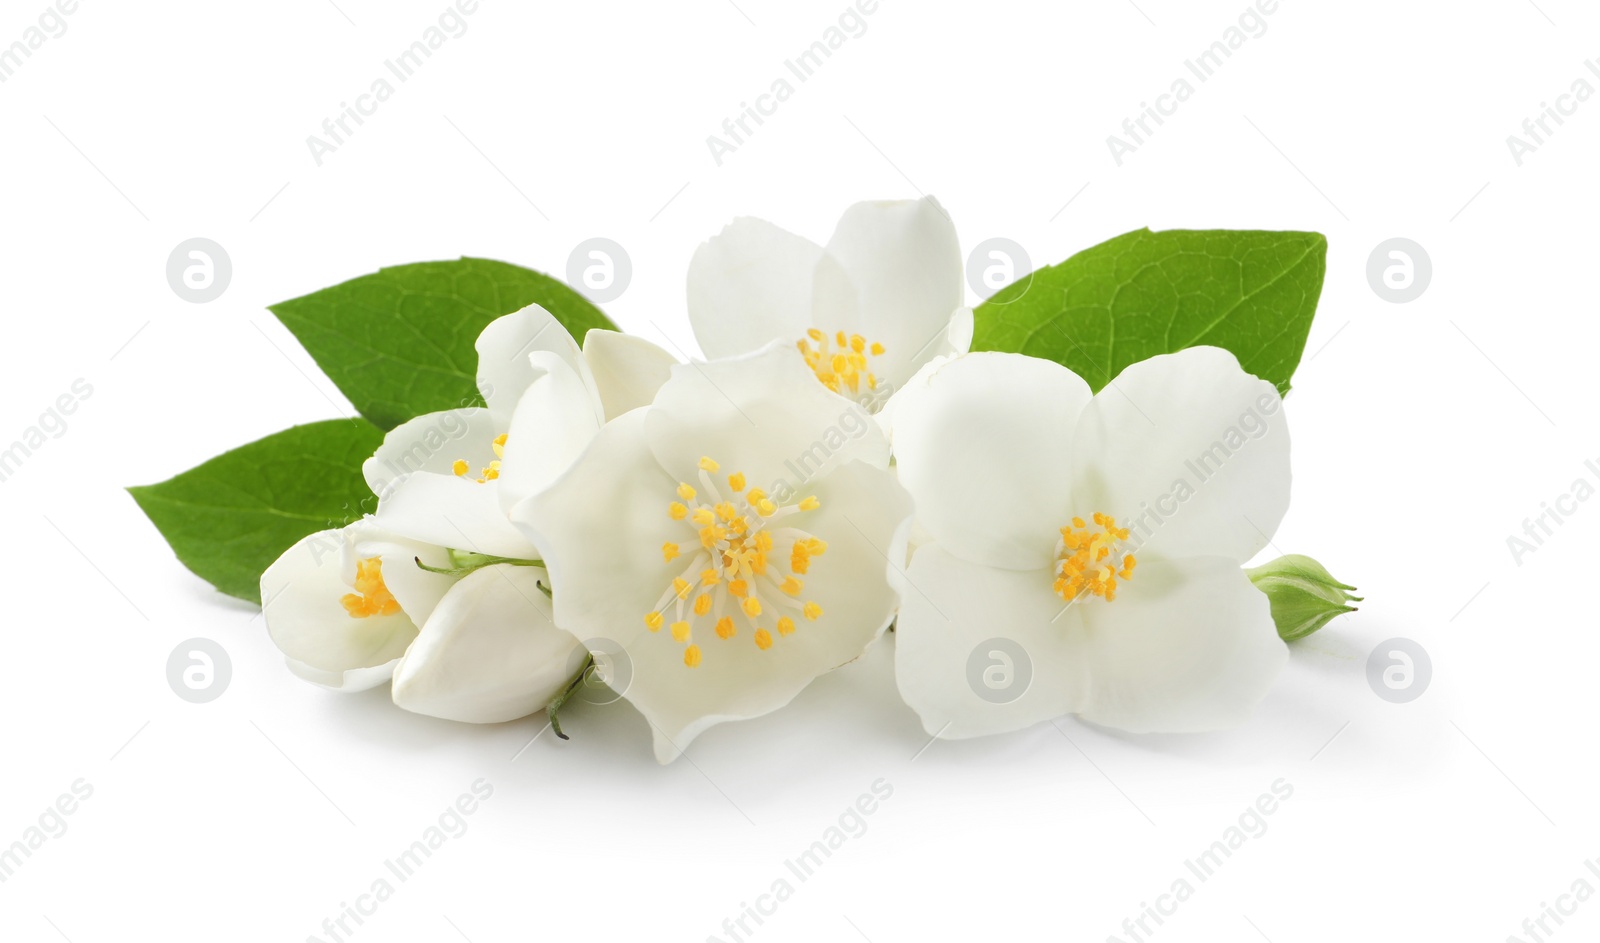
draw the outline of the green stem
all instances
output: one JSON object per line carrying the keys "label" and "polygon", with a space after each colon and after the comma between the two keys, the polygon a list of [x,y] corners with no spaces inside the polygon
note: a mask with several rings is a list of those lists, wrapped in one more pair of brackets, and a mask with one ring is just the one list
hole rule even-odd
{"label": "green stem", "polygon": [[560,712],[571,696],[584,681],[595,666],[595,661],[591,653],[578,672],[565,688],[550,701],[546,708],[549,722],[557,737],[563,740],[571,739],[561,729],[559,718]]}
{"label": "green stem", "polygon": [[544,567],[543,560],[530,560],[490,555],[468,551],[449,549],[448,553],[451,567],[436,567],[425,564],[418,557],[414,559],[417,566],[421,569],[428,572],[457,577],[464,576],[484,567],[501,564],[517,566],[531,566]]}

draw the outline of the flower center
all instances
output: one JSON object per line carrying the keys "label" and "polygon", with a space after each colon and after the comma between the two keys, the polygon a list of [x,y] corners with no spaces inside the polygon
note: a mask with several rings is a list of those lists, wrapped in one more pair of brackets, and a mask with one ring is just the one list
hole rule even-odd
{"label": "flower center", "polygon": [[1091,516],[1096,530],[1089,527],[1082,518],[1074,517],[1070,525],[1060,528],[1061,539],[1057,543],[1054,591],[1069,603],[1086,594],[1098,596],[1109,602],[1115,599],[1118,580],[1130,580],[1137,562],[1135,555],[1124,551],[1124,543],[1130,536],[1129,530],[1117,527],[1113,517],[1097,512]]}
{"label": "flower center", "polygon": [[[483,468],[475,479],[479,484],[499,478],[501,463],[508,434],[502,433],[492,441],[492,446],[496,459]],[[468,477],[471,466],[465,459],[456,459],[451,467],[456,477]]]}
{"label": "flower center", "polygon": [[[774,630],[781,637],[795,632],[795,615],[814,622],[823,614],[817,602],[799,600],[811,559],[826,552],[827,544],[804,530],[779,524],[792,515],[817,509],[821,504],[815,496],[781,507],[760,488],[748,488],[744,473],[736,472],[725,476],[726,497],[712,476],[721,469],[709,456],[699,460],[698,489],[685,481],[677,486],[678,499],[668,505],[668,516],[692,531],[683,548],[669,539],[660,549],[666,562],[687,556],[690,562],[664,591],[655,608],[643,617],[652,633],[667,625],[674,641],[685,644],[684,663],[690,668],[700,665],[703,653],[694,640],[695,629],[709,623],[720,640],[733,639],[738,633],[735,616],[752,630],[755,645],[763,651],[772,648]],[[670,625],[665,613],[674,611]]]}
{"label": "flower center", "polygon": [[832,339],[819,329],[812,328],[807,331],[807,338],[796,342],[807,363],[821,382],[836,393],[860,393],[863,382],[868,390],[876,390],[877,378],[869,369],[869,358],[881,357],[886,350],[881,343],[870,343],[859,334],[847,336],[843,331],[837,332]]}
{"label": "flower center", "polygon": [[343,595],[340,601],[351,618],[366,618],[376,615],[392,615],[400,612],[400,605],[385,585],[382,575],[382,560],[376,556],[359,560],[354,586],[357,592]]}

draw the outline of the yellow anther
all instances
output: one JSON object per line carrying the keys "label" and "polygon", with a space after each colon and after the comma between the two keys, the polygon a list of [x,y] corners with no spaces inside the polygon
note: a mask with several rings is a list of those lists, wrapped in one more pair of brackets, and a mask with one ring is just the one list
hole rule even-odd
{"label": "yellow anther", "polygon": [[1072,526],[1062,528],[1052,585],[1055,592],[1070,603],[1085,594],[1110,601],[1115,599],[1118,579],[1130,579],[1136,561],[1133,556],[1122,552],[1121,543],[1130,537],[1129,529],[1117,527],[1114,517],[1097,511],[1090,518],[1099,531],[1091,532],[1081,517],[1073,517]]}
{"label": "yellow anther", "polygon": [[485,481],[494,480],[499,478],[501,462],[497,460],[490,463],[481,473],[480,481]]}
{"label": "yellow anther", "polygon": [[[697,569],[672,579],[666,600],[678,598],[676,622],[660,609],[643,617],[652,633],[667,625],[674,640],[685,645],[685,664],[693,668],[702,662],[701,648],[689,640],[711,628],[721,640],[736,636],[735,616],[723,615],[731,598],[749,621],[760,650],[770,649],[777,637],[792,634],[801,614],[808,620],[819,620],[824,612],[816,601],[799,605],[800,612],[781,616],[774,610],[775,623],[763,628],[755,623],[768,614],[766,602],[777,598],[786,606],[796,606],[805,587],[804,575],[814,557],[826,551],[828,544],[804,531],[775,525],[769,529],[766,518],[779,517],[780,505],[761,489],[749,487],[749,480],[741,471],[726,475],[731,500],[716,500],[716,487],[702,474],[699,489],[685,482],[674,486],[679,500],[669,504],[669,516],[693,528],[705,550],[696,551],[676,540],[667,540],[660,546],[664,562],[698,554]],[[816,510],[822,505],[819,498],[812,494],[785,510]],[[859,359],[866,341],[859,342],[855,351],[830,351],[830,355]],[[789,553],[786,558],[772,555],[777,542],[785,540]],[[715,461],[705,457],[700,466],[707,474],[718,470]],[[763,578],[772,581],[757,593]]]}
{"label": "yellow anther", "polygon": [[497,458],[503,458],[505,446],[508,438],[508,434],[502,433],[493,440],[492,445],[493,450]]}
{"label": "yellow anther", "polygon": [[869,370],[869,351],[871,356],[881,356],[885,349],[881,343],[870,343],[860,335],[848,335],[841,330],[830,337],[814,328],[807,331],[807,339],[800,340],[796,346],[820,382],[837,393],[859,394],[863,380],[869,388],[876,388],[877,379]]}
{"label": "yellow anther", "polygon": [[698,466],[700,469],[709,473],[714,473],[718,471],[720,467],[719,463],[707,456],[702,456],[699,461]]}
{"label": "yellow anther", "polygon": [[470,469],[469,463],[464,460],[458,459],[453,462],[452,467],[453,472],[457,477],[465,477]]}
{"label": "yellow anther", "polygon": [[400,605],[383,582],[381,558],[371,557],[358,561],[356,578],[353,585],[357,592],[343,595],[340,602],[351,618],[392,615],[401,612]]}

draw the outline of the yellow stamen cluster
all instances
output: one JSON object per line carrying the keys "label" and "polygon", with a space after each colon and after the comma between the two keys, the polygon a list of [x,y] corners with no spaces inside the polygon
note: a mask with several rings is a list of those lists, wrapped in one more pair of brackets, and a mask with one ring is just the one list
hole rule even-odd
{"label": "yellow stamen cluster", "polygon": [[1082,518],[1074,517],[1070,525],[1060,529],[1061,538],[1058,543],[1054,585],[1054,591],[1069,603],[1086,593],[1110,601],[1115,599],[1118,580],[1130,580],[1138,560],[1133,554],[1123,552],[1121,545],[1131,537],[1128,529],[1119,527],[1111,516],[1096,512],[1091,517],[1096,530],[1092,530]]}
{"label": "yellow stamen cluster", "polygon": [[[676,487],[677,500],[668,504],[667,517],[690,527],[694,541],[667,541],[661,546],[664,562],[670,563],[687,553],[693,558],[665,591],[655,608],[644,616],[645,627],[656,633],[665,625],[676,642],[684,645],[684,665],[696,668],[704,657],[694,638],[695,625],[708,621],[717,637],[726,641],[738,635],[735,613],[752,629],[752,639],[759,650],[770,650],[777,636],[785,637],[796,631],[795,615],[815,622],[823,613],[816,601],[799,601],[811,560],[825,553],[828,544],[804,531],[776,523],[794,514],[818,509],[821,503],[814,495],[782,507],[760,488],[747,488],[747,477],[739,471],[725,475],[723,488],[712,476],[720,472],[720,464],[706,456],[698,462],[698,486],[685,481]],[[673,609],[673,622],[665,613]]]}
{"label": "yellow stamen cluster", "polygon": [[346,594],[339,600],[351,618],[365,618],[377,615],[392,615],[401,611],[401,607],[384,583],[381,570],[381,558],[373,557],[358,561],[356,577],[354,583],[355,593]]}
{"label": "yellow stamen cluster", "polygon": [[812,328],[807,331],[807,338],[796,342],[808,365],[822,383],[835,392],[855,394],[860,393],[863,384],[867,390],[876,390],[878,380],[869,370],[869,357],[883,356],[885,349],[881,343],[869,343],[860,335],[847,335],[841,330],[831,339],[819,329]]}
{"label": "yellow stamen cluster", "polygon": [[[484,483],[499,478],[507,435],[502,433],[492,441],[492,447],[496,458],[480,471],[479,475],[474,479],[480,483]],[[471,467],[469,463],[462,459],[457,459],[452,466],[453,473],[458,477],[468,477]]]}

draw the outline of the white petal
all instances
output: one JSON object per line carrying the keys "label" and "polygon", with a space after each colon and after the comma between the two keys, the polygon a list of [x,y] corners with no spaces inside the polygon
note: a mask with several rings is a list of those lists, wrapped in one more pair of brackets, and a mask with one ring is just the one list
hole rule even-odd
{"label": "white petal", "polygon": [[533,567],[497,565],[475,571],[460,580],[443,599],[394,671],[393,699],[398,706],[417,713],[466,723],[496,723],[515,719],[542,710],[581,667],[583,652],[576,639],[553,625],[549,600],[536,585],[544,571]]}
{"label": "white petal", "polygon": [[881,430],[861,406],[832,393],[820,384],[792,344],[777,342],[757,353],[727,360],[675,365],[648,412],[646,434],[660,464],[680,480],[692,481],[699,458],[707,455],[722,464],[725,472],[743,471],[753,483],[776,495],[782,487],[799,488],[804,481],[848,461],[858,460],[880,468],[888,465],[888,443]]}
{"label": "white petal", "polygon": [[738,218],[698,249],[690,262],[687,287],[688,313],[698,344],[708,359],[716,359],[753,352],[775,339],[796,343],[811,324],[811,295],[813,271],[823,249],[809,241],[757,218]]}
{"label": "white petal", "polygon": [[330,529],[303,537],[264,572],[261,581],[263,611],[270,639],[285,655],[290,668],[302,678],[327,687],[349,691],[365,690],[388,681],[394,666],[418,631],[405,613],[352,618],[340,601],[355,590],[342,579],[349,547],[345,532]]}
{"label": "white petal", "polygon": [[920,547],[912,560],[895,633],[897,684],[904,700],[917,712],[927,733],[952,740],[1008,732],[1072,712],[1081,704],[1085,688],[1084,667],[1071,638],[1082,631],[1081,606],[1068,607],[1053,590],[1050,568],[1028,571],[994,568],[962,560],[938,545]]}
{"label": "white petal", "polygon": [[666,512],[679,480],[668,475],[650,453],[643,434],[645,411],[632,411],[607,424],[571,469],[550,487],[515,507],[510,517],[527,539],[543,548],[555,599],[556,621],[578,634],[594,634],[589,625],[615,622],[643,630],[642,615],[652,608],[663,589],[682,567],[665,565],[661,549],[670,521]]}
{"label": "white petal", "polygon": [[529,355],[536,351],[549,351],[558,355],[588,383],[592,384],[580,347],[563,325],[541,306],[535,304],[492,321],[475,342],[479,358],[477,374],[478,385],[492,413],[496,429],[503,431],[509,428],[512,415],[523,393],[536,376],[536,371],[529,360]]}
{"label": "white petal", "polygon": [[[885,346],[885,354],[873,361],[874,372],[898,389],[927,360],[950,351],[945,346],[953,313],[963,307],[963,269],[958,240],[953,223],[935,199],[926,196],[918,201],[861,202],[847,209],[825,250],[830,263],[819,266],[811,321],[824,332],[853,331]],[[847,286],[854,291],[854,304],[846,302]]]}
{"label": "white petal", "polygon": [[513,416],[505,447],[505,455],[496,484],[502,509],[507,511],[521,500],[545,488],[566,471],[599,430],[602,420],[595,390],[558,356],[545,350],[530,354],[530,361],[539,373],[528,387]]}
{"label": "white petal", "polygon": [[963,307],[956,310],[951,316],[949,327],[946,336],[948,351],[943,353],[960,355],[969,352],[975,331],[975,318],[973,308]]}
{"label": "white petal", "polygon": [[363,463],[363,474],[370,488],[381,499],[393,485],[406,476],[419,471],[450,475],[457,459],[467,461],[475,474],[495,458],[491,442],[499,434],[488,409],[480,407],[464,407],[459,409],[431,413],[416,417],[390,430],[377,450]]}
{"label": "white petal", "polygon": [[899,479],[916,499],[919,521],[948,551],[973,562],[1012,569],[1034,570],[1050,566],[1060,530],[1074,514],[1069,484],[1074,428],[1091,395],[1084,381],[1059,364],[1018,354],[986,352],[963,355],[920,377],[895,398],[891,423]]}
{"label": "white petal", "polygon": [[1243,562],[1267,545],[1288,507],[1290,491],[1290,440],[1281,400],[1273,385],[1243,372],[1233,354],[1215,347],[1198,347],[1132,364],[1098,394],[1082,415],[1074,456],[1073,491],[1083,518],[1098,510],[1111,515],[1132,532],[1135,545],[1170,558],[1216,555]]}
{"label": "white petal", "polygon": [[394,535],[437,546],[521,559],[536,559],[536,551],[510,522],[499,501],[497,481],[480,482],[468,478],[419,472],[400,481],[380,503],[375,518],[378,526]]}
{"label": "white petal", "polygon": [[1192,732],[1222,729],[1242,723],[1273,684],[1288,658],[1287,646],[1278,636],[1266,596],[1255,588],[1235,561],[1221,558],[1195,558],[1172,563],[1141,560],[1132,579],[1121,584],[1115,601],[1089,600],[1080,605],[1084,622],[1078,648],[1091,682],[1081,716],[1091,721],[1136,732]]}
{"label": "white petal", "polygon": [[585,335],[583,353],[591,368],[607,420],[652,402],[659,388],[670,376],[671,367],[678,362],[669,352],[638,336],[601,329],[592,329]]}

